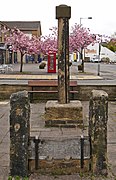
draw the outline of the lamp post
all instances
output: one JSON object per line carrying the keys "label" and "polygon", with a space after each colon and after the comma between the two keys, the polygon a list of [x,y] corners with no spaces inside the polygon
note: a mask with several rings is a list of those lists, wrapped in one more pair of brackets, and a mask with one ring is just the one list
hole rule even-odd
{"label": "lamp post", "polygon": [[[84,72],[84,57],[83,56],[85,56],[85,52],[84,49],[81,48],[81,53],[80,54],[79,60],[82,59],[82,64],[81,65],[82,65],[82,72]],[[82,19],[92,19],[92,17],[80,17],[80,27],[82,25],[82,22],[81,23]],[[84,53],[83,53],[84,52]],[[84,55],[83,55],[84,54]]]}
{"label": "lamp post", "polygon": [[99,43],[99,47],[98,60],[98,76],[100,76],[100,58],[101,46],[100,41]]}
{"label": "lamp post", "polygon": [[103,36],[99,35],[100,39],[99,45],[98,48],[99,48],[98,51],[98,76],[100,76],[100,59],[101,61],[100,57],[101,49],[102,37]]}
{"label": "lamp post", "polygon": [[83,19],[92,19],[92,17],[85,17],[87,18],[80,17],[80,26],[82,24],[81,21]]}

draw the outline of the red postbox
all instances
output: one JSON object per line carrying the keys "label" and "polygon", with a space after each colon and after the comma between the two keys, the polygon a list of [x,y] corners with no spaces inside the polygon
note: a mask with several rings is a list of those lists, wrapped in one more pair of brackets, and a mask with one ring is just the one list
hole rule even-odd
{"label": "red postbox", "polygon": [[50,51],[48,54],[48,73],[56,73],[56,52],[54,52]]}

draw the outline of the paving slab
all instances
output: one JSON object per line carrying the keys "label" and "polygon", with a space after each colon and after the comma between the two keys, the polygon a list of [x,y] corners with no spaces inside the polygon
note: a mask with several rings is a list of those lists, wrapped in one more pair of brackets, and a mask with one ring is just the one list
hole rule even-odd
{"label": "paving slab", "polygon": [[[6,74],[2,74],[1,72],[0,77],[0,79],[5,79],[5,80],[9,79],[14,80],[20,80],[37,79],[56,79],[58,78],[58,74],[56,70],[56,73],[48,73],[47,70],[47,65],[45,69],[41,69],[37,68],[40,66],[37,64],[24,64],[23,67],[23,74],[19,73],[20,65],[21,64],[14,64],[13,67],[13,72],[6,72]],[[103,78],[104,77],[98,76],[95,74],[89,72],[85,73],[79,73],[78,70],[77,65],[72,65],[70,68],[70,79],[77,80],[77,79],[80,80],[88,80],[86,79],[93,80],[91,79],[96,80],[94,79],[102,80]]]}

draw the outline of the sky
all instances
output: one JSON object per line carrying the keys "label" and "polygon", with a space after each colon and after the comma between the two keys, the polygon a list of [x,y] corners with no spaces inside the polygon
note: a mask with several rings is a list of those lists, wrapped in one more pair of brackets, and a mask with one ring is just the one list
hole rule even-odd
{"label": "sky", "polygon": [[[69,21],[69,25],[70,27],[74,25],[75,23],[80,24],[80,18],[82,18],[81,23],[84,27],[89,28],[90,28],[91,33],[110,35],[114,34],[115,31],[116,33],[116,0],[1,0],[0,5],[1,6],[0,11],[0,21],[41,21],[42,35],[47,35],[50,33],[49,28],[53,27],[58,25],[58,21],[56,18],[56,6],[63,4],[70,6],[71,6],[71,17]],[[87,19],[88,17],[92,17],[92,19]]]}

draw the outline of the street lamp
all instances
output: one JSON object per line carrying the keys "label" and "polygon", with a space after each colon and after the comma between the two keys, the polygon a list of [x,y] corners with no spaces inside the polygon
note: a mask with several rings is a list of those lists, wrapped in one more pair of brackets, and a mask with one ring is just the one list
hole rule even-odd
{"label": "street lamp", "polygon": [[100,76],[100,58],[101,46],[100,41],[99,43],[99,47],[98,60],[98,76]]}
{"label": "street lamp", "polygon": [[86,18],[80,17],[80,26],[81,24],[81,20],[84,19],[92,19],[92,17],[88,17]]}
{"label": "street lamp", "polygon": [[[84,57],[83,56],[85,56],[85,52],[84,48],[82,53],[82,47],[81,49],[81,53],[79,57],[79,60],[82,59],[82,71],[84,71]],[[81,21],[83,20],[81,19],[92,19],[92,17],[80,17],[80,27],[82,25]],[[83,54],[84,51],[84,55]]]}
{"label": "street lamp", "polygon": [[98,56],[98,76],[100,76],[100,59],[101,47],[102,40],[102,36],[99,35],[99,36],[101,39],[99,43],[99,47]]}

